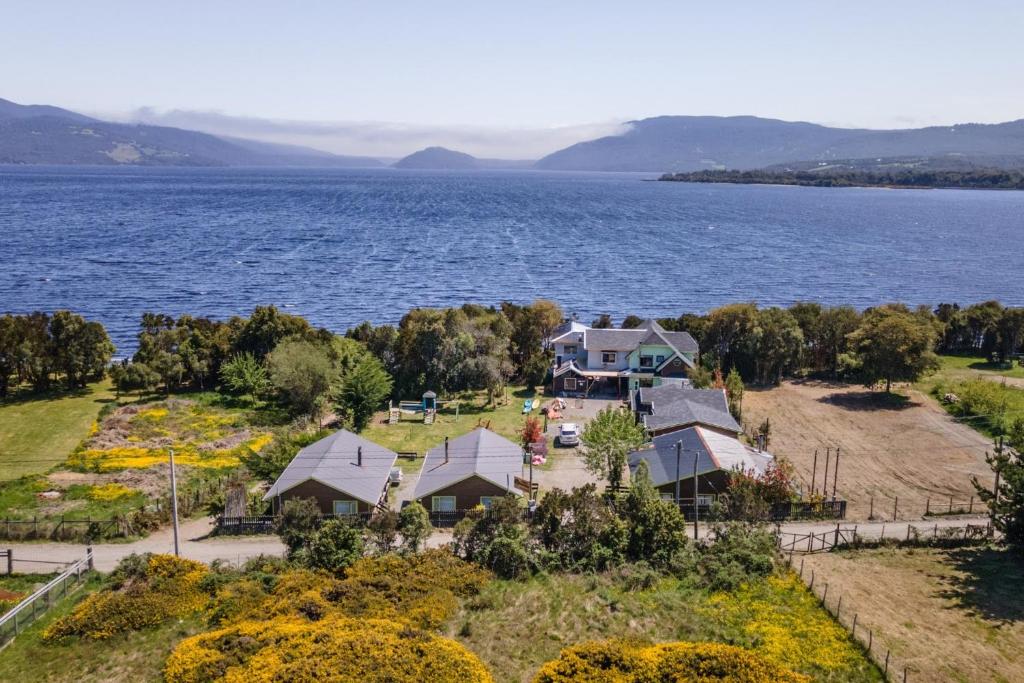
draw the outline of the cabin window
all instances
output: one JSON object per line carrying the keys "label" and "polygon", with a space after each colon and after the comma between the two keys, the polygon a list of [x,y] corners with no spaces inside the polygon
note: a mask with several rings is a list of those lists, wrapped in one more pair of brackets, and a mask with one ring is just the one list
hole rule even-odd
{"label": "cabin window", "polygon": [[639,360],[639,364],[641,368],[649,368],[653,367],[654,361],[653,357],[649,355],[642,355]]}
{"label": "cabin window", "polygon": [[660,492],[660,500],[667,502],[674,502],[674,496],[672,493]]}
{"label": "cabin window", "polygon": [[351,500],[335,500],[333,503],[333,514],[340,516],[354,515],[358,514],[358,502]]}
{"label": "cabin window", "polygon": [[565,355],[570,355],[575,356],[577,352],[577,345],[565,345],[564,350]]}
{"label": "cabin window", "polygon": [[697,506],[709,506],[714,503],[715,497],[713,494],[697,494]]}
{"label": "cabin window", "polygon": [[493,501],[493,496],[481,496],[480,499],[480,505],[487,509],[490,509]]}
{"label": "cabin window", "polygon": [[433,512],[452,512],[456,511],[456,496],[433,496],[432,499],[431,508]]}
{"label": "cabin window", "polygon": [[575,391],[577,388],[577,379],[574,377],[568,377],[564,379],[564,389],[566,390]]}
{"label": "cabin window", "polygon": [[662,355],[657,355],[655,358],[655,362],[657,365],[661,365],[664,361],[666,356]]}
{"label": "cabin window", "polygon": [[613,351],[602,351],[602,363],[608,364],[617,362],[617,353]]}

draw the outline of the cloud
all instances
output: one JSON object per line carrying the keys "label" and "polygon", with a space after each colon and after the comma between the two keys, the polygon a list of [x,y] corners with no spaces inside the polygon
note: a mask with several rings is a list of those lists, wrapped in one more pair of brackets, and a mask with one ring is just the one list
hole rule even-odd
{"label": "cloud", "polygon": [[540,128],[490,127],[470,125],[427,125],[374,121],[336,122],[283,120],[236,116],[213,111],[176,110],[160,111],[145,106],[125,114],[105,115],[110,120],[177,127],[221,135],[247,138],[270,142],[301,145],[339,154],[384,157],[401,157],[428,146],[437,145],[459,150],[481,158],[518,159],[535,159],[578,142],[605,136],[623,134],[629,125],[620,121]]}

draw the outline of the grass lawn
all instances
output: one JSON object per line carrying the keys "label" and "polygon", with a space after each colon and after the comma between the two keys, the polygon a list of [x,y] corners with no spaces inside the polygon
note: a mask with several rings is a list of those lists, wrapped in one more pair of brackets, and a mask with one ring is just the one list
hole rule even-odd
{"label": "grass lawn", "polygon": [[956,354],[958,355],[941,355],[940,360],[942,367],[942,371],[952,373],[962,372],[967,373],[986,373],[1015,378],[1024,378],[1024,368],[1015,362],[1011,367],[1006,367],[996,363],[992,363],[984,356]]}
{"label": "grass lawn", "polygon": [[77,393],[36,396],[22,395],[0,402],[0,480],[14,479],[25,475],[45,472],[55,465],[62,463],[87,435],[103,406],[114,401],[114,393],[109,381],[103,381]]}
{"label": "grass lawn", "polygon": [[805,557],[806,566],[814,569],[819,580],[828,582],[830,595],[844,595],[844,609],[856,609],[860,625],[873,631],[875,644],[890,649],[901,667],[908,666],[908,681],[1010,682],[1024,680],[1024,604],[1018,590],[1024,579],[1024,561],[1002,548],[972,547],[957,549],[879,549],[813,555]]}
{"label": "grass lawn", "polygon": [[[445,437],[453,438],[469,432],[482,425],[518,444],[525,417],[522,413],[524,399],[541,397],[540,392],[521,386],[509,387],[507,404],[503,395],[497,397],[495,406],[488,405],[485,392],[467,393],[459,396],[458,417],[453,402],[439,410],[434,425],[424,425],[422,415],[402,415],[400,422],[395,425],[386,424],[387,412],[375,415],[374,422],[361,432],[361,436],[392,450],[415,452],[420,456],[414,461],[399,459],[398,464],[407,473],[417,472],[422,464],[422,457],[427,451],[443,442]],[[536,408],[530,415],[544,419]]]}
{"label": "grass lawn", "polygon": [[481,657],[499,682],[528,681],[543,662],[556,658],[561,648],[584,641],[611,638],[629,638],[656,641],[718,641],[754,648],[783,665],[810,674],[815,681],[882,681],[882,676],[861,650],[818,604],[795,577],[773,578],[735,593],[713,595],[669,578],[649,590],[631,592],[608,576],[541,576],[524,582],[495,581],[467,603],[450,626],[448,635],[459,640]]}
{"label": "grass lawn", "polygon": [[180,640],[204,629],[199,619],[187,619],[169,623],[157,628],[122,635],[106,640],[72,639],[65,643],[46,643],[41,640],[41,632],[52,620],[66,613],[91,590],[99,587],[99,579],[92,579],[86,589],[81,589],[37,621],[5,648],[0,656],[0,681],[68,683],[141,683],[162,681],[162,666],[169,653]]}

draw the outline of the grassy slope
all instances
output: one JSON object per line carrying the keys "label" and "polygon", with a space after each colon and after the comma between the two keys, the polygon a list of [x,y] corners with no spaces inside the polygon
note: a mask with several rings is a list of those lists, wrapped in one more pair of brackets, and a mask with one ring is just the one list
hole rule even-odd
{"label": "grassy slope", "polygon": [[[469,432],[476,428],[481,421],[490,423],[491,430],[517,443],[519,439],[518,433],[522,428],[525,416],[521,413],[524,399],[540,396],[534,390],[521,387],[509,387],[507,404],[502,396],[497,397],[497,407],[486,406],[486,393],[471,394],[461,398],[457,421],[454,407],[450,404],[439,411],[434,425],[423,425],[422,415],[403,415],[398,425],[389,425],[381,422],[382,415],[378,414],[373,424],[364,429],[360,435],[394,451],[413,451],[422,457],[426,451],[442,443],[445,436],[453,438]],[[399,464],[408,471],[418,471],[422,463],[419,457],[416,461],[400,460]],[[534,410],[531,415],[542,418],[538,410]]]}
{"label": "grassy slope", "polygon": [[[480,656],[500,682],[528,681],[543,662],[557,658],[561,648],[584,641],[611,638],[629,638],[656,641],[720,641],[751,647],[758,645],[760,639],[722,618],[711,606],[707,592],[688,587],[674,580],[665,580],[649,591],[628,592],[605,577],[577,576],[542,576],[526,582],[495,581],[478,597],[472,600],[451,625],[449,635],[458,639]],[[818,681],[882,681],[880,673],[842,634],[844,647],[851,654],[855,664],[842,670],[826,671],[811,666],[804,669]],[[781,614],[794,613],[799,620],[815,618],[831,622],[813,600],[800,600],[806,596],[777,591],[768,598]],[[819,646],[814,633],[796,636],[801,651]]]}
{"label": "grassy slope", "polygon": [[109,381],[104,381],[76,394],[38,397],[25,396],[0,403],[0,480],[9,480],[28,474],[45,472],[55,465],[63,462],[87,434],[103,405],[115,400]]}
{"label": "grassy slope", "polygon": [[[104,641],[94,641],[74,639],[62,644],[45,643],[41,639],[42,630],[54,619],[68,612],[86,594],[86,590],[81,590],[33,624],[0,654],[0,681],[64,683],[139,683],[162,681],[161,670],[165,659],[178,641],[203,629],[198,619],[170,623],[158,628],[120,636]],[[98,587],[99,581],[94,579],[89,585],[89,589]]]}

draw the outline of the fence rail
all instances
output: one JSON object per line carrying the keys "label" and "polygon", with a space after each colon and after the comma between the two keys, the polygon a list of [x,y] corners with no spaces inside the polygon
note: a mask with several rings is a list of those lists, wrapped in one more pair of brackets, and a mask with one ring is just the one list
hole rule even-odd
{"label": "fence rail", "polygon": [[[993,538],[994,530],[991,523],[981,524],[968,524],[961,526],[916,525],[908,523],[905,531],[900,531],[886,535],[885,525],[883,525],[879,536],[858,534],[859,526],[841,527],[838,523],[834,529],[818,532],[801,533],[777,531],[776,535],[779,551],[791,555],[795,553],[809,554],[889,542],[906,545],[947,543],[952,545]],[[898,528],[902,529],[903,524],[897,524]]]}
{"label": "fence rail", "polygon": [[[93,558],[92,549],[88,548],[84,557],[72,563],[60,574],[20,602],[0,618],[0,648],[6,645],[18,635],[24,627],[51,608],[57,598],[65,597],[82,583],[87,572],[93,569]],[[9,549],[6,556],[11,557]]]}
{"label": "fence rail", "polygon": [[[236,535],[255,534],[269,534],[274,533],[274,528],[281,515],[256,515],[235,517],[219,516],[216,521],[216,531],[220,534],[232,534]],[[329,519],[341,519],[357,525],[365,525],[372,517],[375,512],[364,512],[355,514],[321,514],[318,518],[320,524]]]}

